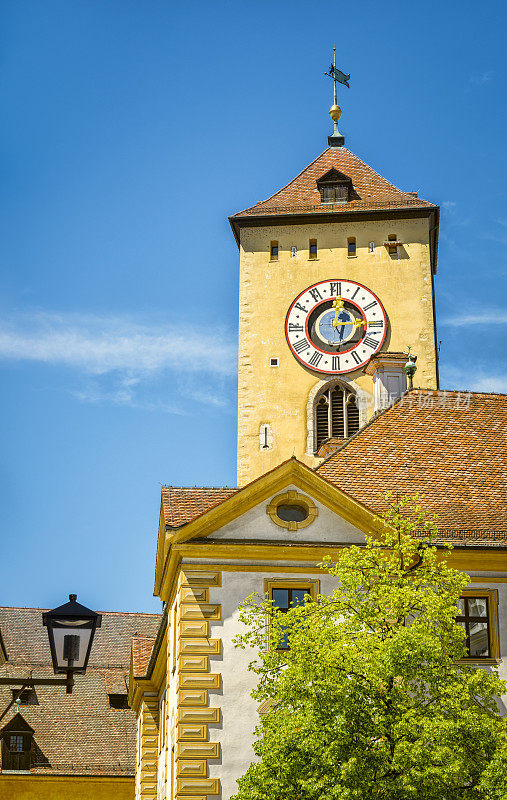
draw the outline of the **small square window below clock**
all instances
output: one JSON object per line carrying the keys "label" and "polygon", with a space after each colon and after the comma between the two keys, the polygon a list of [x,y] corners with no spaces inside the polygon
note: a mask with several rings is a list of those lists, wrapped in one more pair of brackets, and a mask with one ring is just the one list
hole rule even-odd
{"label": "small square window below clock", "polygon": [[279,365],[279,359],[276,357],[272,357],[271,359],[270,357],[269,363],[270,367],[278,367]]}

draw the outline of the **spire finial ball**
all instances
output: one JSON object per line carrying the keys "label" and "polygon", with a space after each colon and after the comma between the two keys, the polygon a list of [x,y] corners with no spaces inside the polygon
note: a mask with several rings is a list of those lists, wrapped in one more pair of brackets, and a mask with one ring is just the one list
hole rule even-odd
{"label": "spire finial ball", "polygon": [[332,105],[329,111],[329,114],[332,120],[336,122],[339,120],[342,114],[342,110],[341,109],[338,105],[334,104],[335,105]]}

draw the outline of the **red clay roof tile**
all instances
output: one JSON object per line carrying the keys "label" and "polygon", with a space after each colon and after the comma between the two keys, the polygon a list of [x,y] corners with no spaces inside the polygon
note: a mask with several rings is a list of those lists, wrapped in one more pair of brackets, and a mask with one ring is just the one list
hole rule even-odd
{"label": "red clay roof tile", "polygon": [[[343,147],[327,149],[288,184],[267,199],[233,215],[231,221],[244,217],[269,214],[279,215],[297,213],[335,213],[368,210],[380,210],[398,208],[437,208],[433,204],[420,198],[413,192],[403,192],[384,178],[349,150]],[[352,180],[352,189],[348,202],[341,204],[322,204],[316,181],[333,167]]]}
{"label": "red clay roof tile", "polygon": [[[127,693],[126,680],[130,666],[130,653],[132,637],[137,633],[142,638],[155,637],[162,615],[124,612],[102,612],[102,626],[97,629],[86,674],[76,676],[73,693],[67,696],[63,686],[40,686],[35,689],[37,704],[20,706],[21,717],[34,729],[32,771],[37,773],[126,776],[135,774],[136,715],[129,709],[110,708],[108,694]],[[33,671],[33,678],[54,677],[46,628],[42,627],[42,612],[46,609],[0,607],[0,624],[10,659],[0,667],[1,677],[21,678]],[[0,685],[0,708],[4,710],[11,698],[11,687]],[[0,728],[8,723],[17,711],[13,706],[2,721]]]}
{"label": "red clay roof tile", "polygon": [[216,487],[180,487],[164,486],[162,490],[162,507],[165,524],[173,528],[186,524],[237,492],[238,488]]}
{"label": "red clay roof tile", "polygon": [[132,649],[133,671],[134,677],[143,677],[146,673],[153,647],[157,637],[150,637],[134,636],[132,639]]}
{"label": "red clay roof tile", "polygon": [[506,455],[507,395],[443,391],[412,390],[392,407],[379,415],[316,468],[316,472],[342,489],[377,513],[381,512],[385,505],[380,495],[390,491],[405,495],[420,493],[424,509],[439,515],[439,528],[443,538],[460,541],[464,539],[507,543],[507,460]]}

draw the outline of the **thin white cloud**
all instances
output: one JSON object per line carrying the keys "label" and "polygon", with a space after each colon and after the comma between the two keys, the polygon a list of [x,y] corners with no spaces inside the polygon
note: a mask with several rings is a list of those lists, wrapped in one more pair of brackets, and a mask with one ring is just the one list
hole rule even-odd
{"label": "thin white cloud", "polygon": [[485,376],[475,379],[472,383],[471,389],[480,392],[488,392],[507,393],[507,374],[505,375],[499,375]]}
{"label": "thin white cloud", "polygon": [[497,373],[489,374],[484,370],[484,366],[475,365],[467,365],[463,367],[442,363],[440,369],[440,381],[442,389],[483,392],[507,393],[507,373]]}
{"label": "thin white cloud", "polygon": [[475,312],[471,311],[470,313],[442,319],[439,324],[451,327],[459,327],[475,325],[500,325],[507,324],[507,312],[490,309],[486,314],[483,310]]}
{"label": "thin white cloud", "polygon": [[[4,318],[0,322],[0,360],[33,362],[68,369],[80,378],[79,385],[68,389],[75,397],[83,402],[112,404],[179,414],[185,413],[176,401],[178,395],[213,406],[228,405],[223,386],[236,375],[236,342],[228,331],[209,324],[205,327],[148,322],[126,316],[104,315],[55,314],[38,311]],[[197,384],[205,382],[206,390],[201,392],[196,389]],[[187,376],[183,386],[179,387],[181,376]],[[160,396],[154,396],[153,386]]]}
{"label": "thin white cloud", "polygon": [[120,316],[90,316],[38,313],[0,322],[0,359],[29,360],[78,368],[92,374],[101,374],[117,370],[129,370],[135,372],[151,372],[169,368],[192,372],[201,371],[230,375],[234,373],[236,354],[234,345],[224,331],[209,325],[202,329],[197,326],[150,325]]}

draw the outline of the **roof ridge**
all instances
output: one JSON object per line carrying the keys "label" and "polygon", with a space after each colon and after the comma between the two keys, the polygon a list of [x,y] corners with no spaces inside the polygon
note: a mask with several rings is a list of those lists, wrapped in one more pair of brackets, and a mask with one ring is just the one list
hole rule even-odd
{"label": "roof ridge", "polygon": [[[401,189],[386,178],[379,172],[372,167],[365,161],[352,151],[348,150],[351,155],[352,156],[363,164],[377,176],[381,179],[387,183],[394,189],[399,192],[404,194],[408,194],[408,192]],[[415,198],[418,199],[423,199],[421,198]]]}
{"label": "roof ridge", "polygon": [[216,489],[223,490],[225,489],[236,490],[240,487],[222,486],[185,486],[167,485],[163,484],[161,489],[171,489],[186,490],[205,489],[209,490],[210,489]]}
{"label": "roof ridge", "polygon": [[[106,611],[100,610],[96,613],[103,615],[139,616],[156,617],[161,616],[162,612],[147,612],[125,611]],[[24,610],[42,612],[51,610],[49,608],[37,607],[2,606],[0,606],[0,610],[15,611]]]}
{"label": "roof ridge", "polygon": [[[251,206],[246,208],[239,212],[237,212],[232,216],[238,216],[255,207],[261,203],[266,203],[282,191],[288,187],[293,183],[311,167],[320,158],[329,150],[332,149],[328,147],[323,150],[319,155],[299,172],[293,179],[276,191],[270,196],[264,200],[259,201]],[[348,152],[350,152],[347,148],[342,148]]]}
{"label": "roof ridge", "polygon": [[[244,213],[250,211],[260,205],[264,205],[268,203],[283,191],[289,189],[305,172],[313,167],[318,160],[328,153],[334,153],[335,149],[328,147],[323,151],[297,174],[293,179],[265,199],[260,201],[233,215],[234,216],[239,216]],[[345,147],[341,147],[340,151],[345,153],[356,162],[356,166],[360,166],[368,170],[377,178],[393,190],[403,195],[410,195],[411,193],[398,187],[354,152]],[[420,202],[427,202],[423,198],[415,197]]]}

